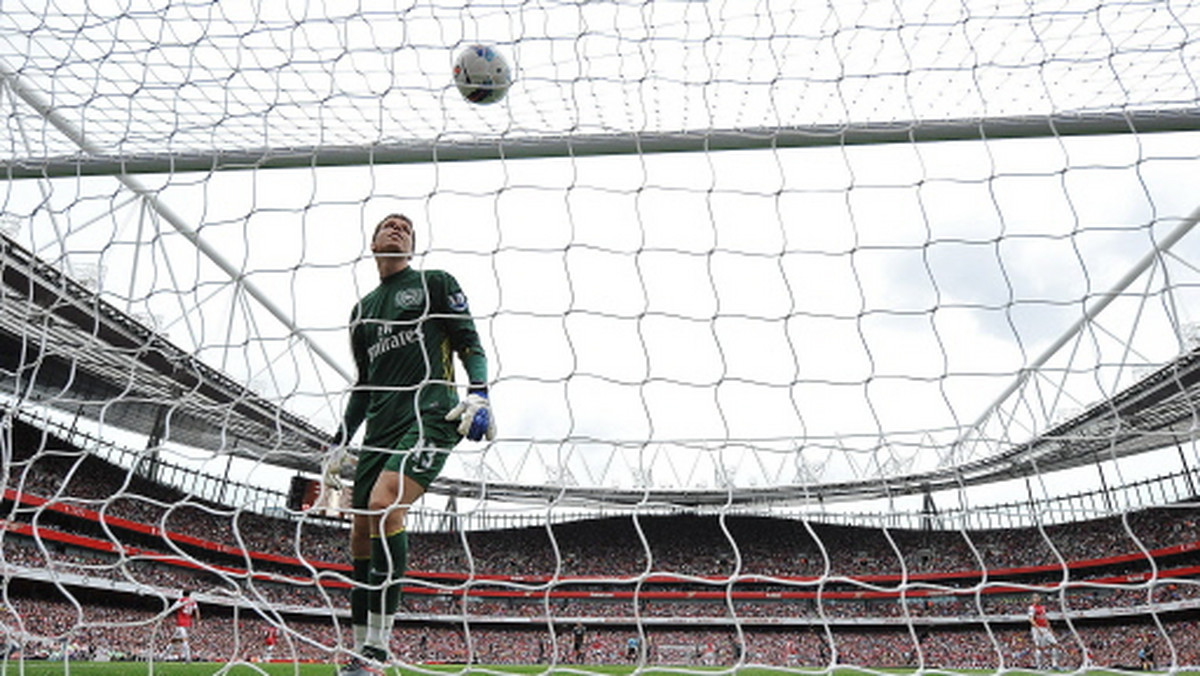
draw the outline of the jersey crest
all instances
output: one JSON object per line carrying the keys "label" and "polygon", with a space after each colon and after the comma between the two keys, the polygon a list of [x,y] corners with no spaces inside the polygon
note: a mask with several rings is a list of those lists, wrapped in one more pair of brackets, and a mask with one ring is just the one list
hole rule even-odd
{"label": "jersey crest", "polygon": [[405,288],[397,291],[393,297],[393,301],[396,307],[403,309],[407,309],[424,306],[424,300],[425,296],[423,288]]}

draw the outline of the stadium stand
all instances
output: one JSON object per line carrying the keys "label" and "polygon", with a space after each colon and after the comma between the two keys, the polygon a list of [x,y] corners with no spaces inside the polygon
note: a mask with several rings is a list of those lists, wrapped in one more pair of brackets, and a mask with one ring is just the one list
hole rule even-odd
{"label": "stadium stand", "polygon": [[[1088,522],[1035,528],[975,531],[876,529],[763,517],[657,516],[584,520],[545,527],[457,533],[414,533],[413,571],[393,649],[410,661],[523,663],[626,662],[629,636],[644,639],[637,659],[655,663],[818,665],[834,662],[991,668],[1031,664],[1023,609],[1030,589],[1046,589],[1070,665],[1127,666],[1147,640],[1174,647],[1173,664],[1200,664],[1196,631],[1200,600],[1200,508],[1185,504]],[[284,629],[276,659],[328,660],[346,627],[345,532],[336,521],[272,517],[191,499],[173,489],[142,480],[58,439],[44,444],[45,431],[18,421],[11,431],[16,452],[5,491],[4,567],[10,577],[9,638],[32,657],[71,655],[125,659],[159,658],[166,644],[169,603],[178,589],[197,589],[208,619],[196,629],[194,643],[201,657],[216,660],[254,660],[267,624]],[[581,644],[570,629],[585,626]]]}

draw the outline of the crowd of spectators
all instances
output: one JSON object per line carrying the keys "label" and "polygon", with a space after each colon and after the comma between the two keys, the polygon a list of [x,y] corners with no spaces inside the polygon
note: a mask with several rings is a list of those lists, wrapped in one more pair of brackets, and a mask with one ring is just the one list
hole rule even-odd
{"label": "crowd of spectators", "polygon": [[[934,530],[891,530],[831,525],[780,518],[728,517],[636,517],[562,523],[549,527],[455,534],[415,534],[409,567],[421,571],[484,575],[520,576],[535,571],[548,576],[629,577],[659,572],[685,576],[724,577],[732,576],[857,578],[934,575],[948,571],[983,573],[1100,560],[1118,553],[1140,555],[1175,544],[1200,540],[1200,509],[1183,504],[1082,523],[1031,528],[978,531]],[[9,486],[52,501],[159,528],[166,549],[187,547],[180,535],[240,551],[268,553],[315,565],[345,563],[346,528],[319,518],[282,519],[265,516],[248,510],[207,504],[168,488],[130,477],[127,472],[86,454],[43,454],[10,468]]]}
{"label": "crowd of spectators", "polygon": [[[402,660],[495,663],[608,662],[628,660],[628,639],[639,638],[638,660],[653,662],[804,664],[852,663],[1000,668],[1033,664],[1022,619],[1029,587],[1048,586],[1065,649],[1075,664],[1123,665],[1138,646],[1154,641],[1170,664],[1197,665],[1200,578],[1188,570],[1200,564],[1200,554],[1180,545],[1200,543],[1200,507],[1179,505],[1065,526],[987,531],[897,530],[842,526],[766,517],[646,516],[601,519],[503,531],[411,534],[410,588],[392,649]],[[6,486],[38,501],[8,500],[6,520],[64,536],[51,538],[0,531],[5,579],[26,580],[7,589],[2,627],[8,642],[33,656],[161,658],[170,633],[164,626],[177,590],[198,590],[212,607],[194,633],[194,649],[202,660],[253,660],[268,622],[284,628],[276,659],[329,661],[346,642],[346,534],[343,525],[309,517],[274,518],[239,508],[208,504],[132,476],[87,454],[70,450],[14,459]],[[105,582],[136,585],[137,603],[107,603],[88,590],[106,588]],[[33,570],[72,576],[69,585],[37,583]],[[143,526],[127,529],[79,514],[78,509]],[[70,539],[74,533],[108,545],[98,549]]]}
{"label": "crowd of spectators", "polygon": [[[396,629],[391,647],[397,658],[408,663],[573,664],[613,663],[808,666],[847,664],[995,669],[1033,667],[1028,632],[1014,626],[920,628],[908,626],[861,628],[814,625],[806,627],[718,627],[702,623],[688,626],[579,624],[579,635],[571,623],[508,626],[403,622]],[[169,613],[129,607],[17,598],[6,603],[6,639],[17,640],[25,658],[56,658],[68,651],[73,659],[167,660],[171,629]],[[198,661],[257,662],[268,656],[265,638],[270,624],[281,627],[281,640],[271,657],[286,661],[326,661],[336,659],[348,628],[309,618],[289,618],[282,623],[268,613],[210,617],[195,625],[191,642]],[[1125,623],[1074,624],[1057,628],[1067,667],[1136,667],[1138,649],[1152,645],[1164,668],[1200,665],[1200,626],[1193,622],[1163,622],[1161,630],[1155,624]],[[630,637],[638,638],[639,650],[631,656],[627,648]]]}

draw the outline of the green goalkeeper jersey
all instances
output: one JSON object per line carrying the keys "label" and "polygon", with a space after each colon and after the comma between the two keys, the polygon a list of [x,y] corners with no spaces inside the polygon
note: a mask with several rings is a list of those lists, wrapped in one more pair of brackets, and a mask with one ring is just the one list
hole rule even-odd
{"label": "green goalkeeper jersey", "polygon": [[487,362],[464,293],[452,275],[438,270],[420,271],[410,267],[385,278],[353,308],[350,321],[351,344],[359,378],[347,404],[340,442],[348,442],[362,422],[366,422],[363,449],[392,449],[420,418],[441,420],[458,401],[453,354],[459,354],[470,383],[484,386],[487,381]]}

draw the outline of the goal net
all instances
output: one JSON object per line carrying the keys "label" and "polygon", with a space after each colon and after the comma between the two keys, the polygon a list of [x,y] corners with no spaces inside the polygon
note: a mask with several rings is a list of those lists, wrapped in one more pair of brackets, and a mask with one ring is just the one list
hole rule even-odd
{"label": "goal net", "polygon": [[[0,168],[7,179],[0,197],[0,409],[3,413],[3,659],[201,659],[225,662],[338,661],[350,651],[348,496],[321,489],[320,470],[357,378],[348,338],[351,306],[380,282],[369,241],[383,215],[403,212],[415,222],[415,268],[450,271],[464,288],[487,355],[498,438],[457,445],[437,481],[408,516],[411,554],[391,650],[396,663],[588,663],[985,668],[1198,665],[1197,415],[1200,177],[1199,7],[1189,2],[548,2],[172,3],[148,1],[40,8],[6,5],[0,15]],[[456,54],[481,42],[508,58],[515,80],[504,99],[482,106],[460,97],[451,73]],[[188,642],[173,638],[183,591],[200,603]],[[1043,604],[1058,647],[1034,645],[1028,612]]]}

